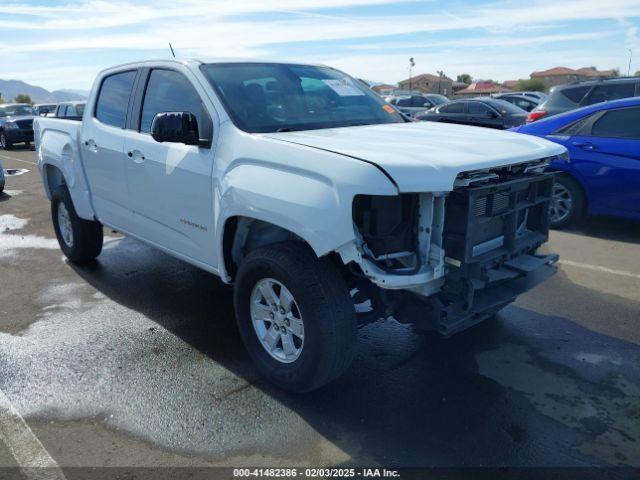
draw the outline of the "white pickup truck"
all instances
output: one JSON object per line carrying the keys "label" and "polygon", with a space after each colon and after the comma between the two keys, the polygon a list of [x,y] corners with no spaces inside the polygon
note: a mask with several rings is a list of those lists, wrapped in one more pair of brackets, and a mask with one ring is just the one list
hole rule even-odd
{"label": "white pickup truck", "polygon": [[72,263],[92,261],[102,253],[103,225],[140,240],[233,283],[236,314],[241,336],[258,369],[273,382],[290,391],[310,391],[341,375],[353,358],[358,323],[392,315],[396,320],[449,335],[484,320],[555,272],[556,255],[538,255],[537,248],[547,240],[552,177],[543,171],[549,160],[567,155],[564,147],[535,137],[467,126],[409,122],[360,82],[335,69],[323,66],[249,61],[168,61],[132,63],[105,70],[97,76],[81,122],[42,117],[34,119],[37,161],[52,208],[52,220],[61,249]]}

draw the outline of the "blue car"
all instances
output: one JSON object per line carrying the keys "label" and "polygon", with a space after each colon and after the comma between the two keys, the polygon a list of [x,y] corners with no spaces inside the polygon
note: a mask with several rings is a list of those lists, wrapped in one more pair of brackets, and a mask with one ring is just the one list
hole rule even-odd
{"label": "blue car", "polygon": [[640,98],[636,97],[600,103],[511,129],[521,133],[542,137],[565,146],[569,152],[569,161],[553,161],[548,169],[557,172],[554,187],[552,204],[550,208],[551,227],[561,228],[578,221],[586,215],[606,215],[640,220]]}

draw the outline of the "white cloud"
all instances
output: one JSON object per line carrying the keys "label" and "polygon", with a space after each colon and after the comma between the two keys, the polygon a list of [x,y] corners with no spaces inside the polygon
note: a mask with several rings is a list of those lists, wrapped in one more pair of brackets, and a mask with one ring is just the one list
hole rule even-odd
{"label": "white cloud", "polygon": [[[368,41],[367,45],[327,47],[324,60],[360,76],[391,81],[405,77],[406,57],[410,54],[426,60],[420,63],[428,71],[443,69],[448,73],[468,71],[474,75],[502,79],[525,76],[531,71],[557,65],[580,66],[595,64],[607,68],[626,64],[623,49],[605,53],[598,43],[620,33],[605,21],[619,22],[626,31],[628,48],[638,48],[638,18],[640,14],[640,0],[609,0],[605,6],[601,0],[539,0],[531,2],[509,2],[471,5],[454,14],[446,11],[446,4],[432,3],[430,13],[406,14],[414,7],[398,5],[398,14],[373,14],[364,8],[348,15],[329,8],[392,4],[397,0],[190,0],[180,1],[160,0],[150,3],[128,0],[63,0],[58,5],[36,6],[18,2],[0,4],[0,30],[13,33],[3,36],[4,60],[0,78],[43,78],[43,59],[65,58],[64,67],[51,67],[41,85],[50,88],[69,87],[86,88],[96,71],[113,63],[113,58],[130,58],[133,51],[142,59],[158,51],[165,51],[170,40],[180,55],[211,57],[221,56],[274,57],[296,42],[348,41]],[[432,37],[432,41],[384,40],[385,36],[400,36],[417,32]],[[598,21],[600,26],[586,31],[577,31],[568,26],[584,20]],[[588,41],[588,46],[578,50],[561,49],[563,42]],[[74,57],[86,56],[98,51],[91,65],[73,64]],[[310,55],[301,57],[304,61],[318,61]],[[52,74],[54,70],[69,73],[59,77]],[[102,52],[109,53],[109,60],[102,60]],[[423,0],[417,10],[423,13],[425,4]],[[529,49],[545,45],[532,54]]]}

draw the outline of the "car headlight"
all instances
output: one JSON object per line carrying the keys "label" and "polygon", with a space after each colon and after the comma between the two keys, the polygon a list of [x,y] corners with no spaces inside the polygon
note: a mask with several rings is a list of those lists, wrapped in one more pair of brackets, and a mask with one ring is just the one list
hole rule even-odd
{"label": "car headlight", "polygon": [[557,156],[558,161],[562,161],[568,163],[570,162],[570,158],[569,153],[570,152],[566,151],[565,152]]}
{"label": "car headlight", "polygon": [[8,130],[11,129],[17,129],[19,128],[17,124],[12,122],[7,122],[4,126],[4,128]]}

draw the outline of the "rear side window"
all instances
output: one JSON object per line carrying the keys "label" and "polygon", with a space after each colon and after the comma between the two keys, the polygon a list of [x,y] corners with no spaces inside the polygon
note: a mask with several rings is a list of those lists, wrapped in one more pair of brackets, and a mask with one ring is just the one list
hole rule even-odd
{"label": "rear side window", "polygon": [[439,108],[439,113],[464,113],[464,103],[462,102],[453,102],[448,104],[447,104]]}
{"label": "rear side window", "polygon": [[579,86],[577,87],[566,88],[551,95],[544,104],[545,107],[552,109],[561,108],[565,108],[569,109],[577,107],[588,92],[591,87],[587,86]]}
{"label": "rear side window", "polygon": [[198,125],[200,130],[211,122],[198,93],[186,77],[179,72],[168,70],[157,69],[152,70],[146,88],[141,117],[140,132],[149,133],[155,115],[162,112],[191,112],[197,117]]}
{"label": "rear side window", "polygon": [[640,140],[640,106],[633,108],[629,108],[610,110],[596,120],[591,129],[591,136],[596,137],[614,138],[633,139]]}
{"label": "rear side window", "polygon": [[396,101],[396,105],[399,107],[411,107],[411,99],[409,98],[401,98]]}
{"label": "rear side window", "polygon": [[633,97],[635,93],[635,82],[624,82],[626,83],[604,85],[596,86],[590,94],[587,100],[586,104],[589,105],[606,101],[610,101],[624,98]]}
{"label": "rear side window", "polygon": [[136,75],[136,70],[109,75],[103,80],[96,106],[95,116],[101,122],[113,126],[121,128],[125,128],[126,117],[130,97]]}
{"label": "rear side window", "polygon": [[418,96],[415,96],[411,97],[411,106],[414,107],[429,107],[433,106],[431,102],[427,99],[424,97]]}

